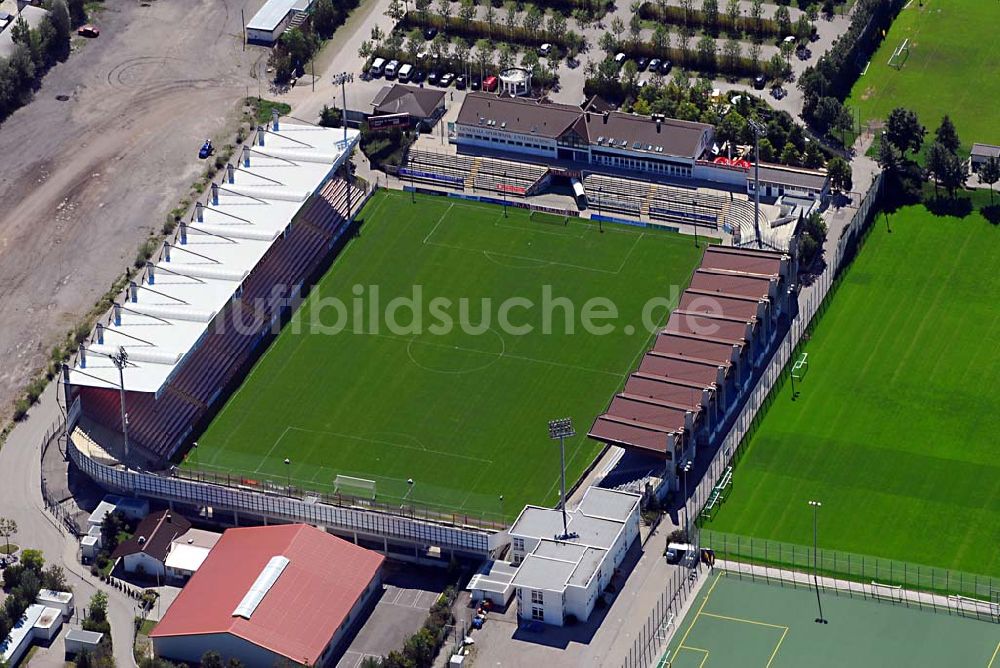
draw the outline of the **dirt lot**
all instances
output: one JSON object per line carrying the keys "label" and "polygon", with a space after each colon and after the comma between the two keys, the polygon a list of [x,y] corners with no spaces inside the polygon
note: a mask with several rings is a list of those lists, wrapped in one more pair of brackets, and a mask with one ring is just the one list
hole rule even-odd
{"label": "dirt lot", "polygon": [[[195,0],[186,2],[110,0],[95,21],[102,29],[101,38],[85,42],[69,59],[49,72],[34,100],[0,125],[0,262],[0,355],[6,362],[0,370],[0,419],[4,418],[26,380],[47,361],[48,353],[133,259],[138,244],[151,228],[156,228],[204,168],[196,153],[204,137],[229,138],[224,130],[233,128],[246,87],[257,88],[249,74],[255,62],[267,55],[262,48],[242,48],[240,7],[235,0]],[[250,0],[245,7],[248,18],[264,0]]]}

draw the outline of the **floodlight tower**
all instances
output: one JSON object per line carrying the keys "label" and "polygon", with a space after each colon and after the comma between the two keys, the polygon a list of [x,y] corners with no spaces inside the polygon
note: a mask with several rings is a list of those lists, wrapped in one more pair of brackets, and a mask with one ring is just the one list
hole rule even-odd
{"label": "floodlight tower", "polygon": [[333,76],[332,83],[335,85],[340,85],[342,90],[342,116],[341,120],[344,132],[344,149],[347,154],[345,161],[348,188],[346,201],[347,205],[347,220],[349,224],[351,220],[351,175],[350,154],[348,150],[347,122],[346,117],[346,83],[353,83],[353,73],[342,72]]}
{"label": "floodlight tower", "polygon": [[756,240],[759,249],[761,246],[761,238],[759,220],[760,189],[759,178],[759,165],[760,161],[759,152],[759,140],[762,135],[766,134],[766,127],[756,119],[748,118],[747,121],[754,135],[754,151],[755,155],[754,172],[754,220]]}
{"label": "floodlight tower", "polygon": [[564,443],[566,438],[575,436],[575,431],[570,418],[555,419],[548,422],[548,427],[550,439],[560,441],[561,463],[561,506],[564,529],[563,535],[560,537],[564,539],[569,537],[566,504],[565,452]]}
{"label": "floodlight tower", "polygon": [[123,346],[119,346],[118,352],[108,356],[119,372],[120,383],[119,385],[121,418],[123,434],[124,450],[124,463],[127,470],[129,463],[129,447],[127,427],[127,414],[125,408],[125,393],[123,371],[128,363],[128,355]]}
{"label": "floodlight tower", "polygon": [[818,582],[818,510],[822,505],[821,501],[811,500],[807,503],[813,508],[814,546],[814,582],[817,600],[819,615],[815,620],[816,623],[825,624],[828,622],[823,615]]}

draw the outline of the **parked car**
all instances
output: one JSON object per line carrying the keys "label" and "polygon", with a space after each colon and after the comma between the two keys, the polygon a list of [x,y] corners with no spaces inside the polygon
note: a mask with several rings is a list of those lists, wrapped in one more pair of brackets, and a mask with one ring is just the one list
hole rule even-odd
{"label": "parked car", "polygon": [[429,27],[424,30],[424,36],[426,40],[431,40],[438,34],[438,30],[433,27]]}
{"label": "parked car", "polygon": [[400,64],[397,60],[390,60],[386,65],[384,69],[384,74],[387,79],[391,79],[395,77]]}
{"label": "parked car", "polygon": [[672,63],[669,59],[665,59],[660,66],[660,73],[665,75],[669,73],[672,69]]}
{"label": "parked car", "polygon": [[482,90],[486,92],[493,92],[497,89],[498,85],[498,78],[494,75],[490,75],[485,78],[482,83]]}
{"label": "parked car", "polygon": [[771,89],[771,95],[777,100],[784,98],[787,94],[785,90],[781,86],[776,86]]}
{"label": "parked car", "polygon": [[654,58],[649,61],[648,68],[650,72],[658,72],[661,64],[661,60],[657,58]]}
{"label": "parked car", "polygon": [[446,73],[439,79],[439,85],[446,88],[449,87],[454,80],[455,79],[455,75],[451,73]]}
{"label": "parked car", "polygon": [[471,90],[476,91],[480,90],[482,84],[479,75],[473,75],[470,80],[469,87]]}
{"label": "parked car", "polygon": [[200,149],[198,154],[200,159],[207,159],[214,151],[213,143],[210,139],[206,139]]}
{"label": "parked car", "polygon": [[433,85],[437,85],[438,81],[442,74],[437,70],[431,70],[427,77],[427,83]]}
{"label": "parked car", "polygon": [[385,58],[378,57],[373,61],[371,66],[368,72],[373,77],[378,77],[382,75],[386,62]]}
{"label": "parked car", "polygon": [[77,33],[81,36],[91,38],[95,38],[99,37],[100,33],[100,29],[92,24],[86,24],[79,27]]}
{"label": "parked car", "polygon": [[467,85],[467,80],[465,76],[459,76],[455,79],[455,83],[456,89],[461,90],[466,89]]}
{"label": "parked car", "polygon": [[420,83],[424,81],[426,77],[426,72],[421,69],[416,69],[411,76],[411,81],[415,83]]}
{"label": "parked car", "polygon": [[552,49],[552,45],[549,43],[543,43],[539,48],[538,52],[540,56],[547,56],[551,53]]}
{"label": "parked car", "polygon": [[649,63],[649,59],[645,57],[641,57],[637,59],[636,64],[639,71],[645,71]]}
{"label": "parked car", "polygon": [[767,80],[766,76],[762,74],[758,74],[753,80],[753,88],[757,90],[762,90],[765,88]]}
{"label": "parked car", "polygon": [[398,71],[398,78],[399,82],[404,83],[408,82],[411,76],[414,69],[412,65],[407,63],[401,66]]}
{"label": "parked car", "polygon": [[627,58],[625,52],[618,52],[614,58],[614,62],[620,67],[622,66]]}

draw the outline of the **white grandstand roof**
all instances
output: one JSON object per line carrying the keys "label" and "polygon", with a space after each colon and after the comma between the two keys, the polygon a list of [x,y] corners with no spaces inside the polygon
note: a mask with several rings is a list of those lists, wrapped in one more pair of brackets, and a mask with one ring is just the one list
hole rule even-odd
{"label": "white grandstand roof", "polygon": [[204,334],[214,318],[233,297],[242,282],[306,202],[346,158],[345,146],[357,144],[359,132],[348,128],[346,145],[343,130],[280,122],[278,130],[265,129],[261,146],[255,137],[233,155],[232,183],[224,169],[216,204],[210,192],[199,223],[195,217],[187,224],[185,244],[180,229],[170,243],[169,262],[164,251],[154,258],[153,267],[136,280],[135,301],[128,293],[120,299],[120,321],[116,324],[114,315],[104,320],[103,338],[94,333],[82,354],[70,372],[70,384],[111,388],[119,387],[118,371],[109,357],[123,346],[129,358],[124,373],[124,389],[137,392],[158,392],[184,358]]}

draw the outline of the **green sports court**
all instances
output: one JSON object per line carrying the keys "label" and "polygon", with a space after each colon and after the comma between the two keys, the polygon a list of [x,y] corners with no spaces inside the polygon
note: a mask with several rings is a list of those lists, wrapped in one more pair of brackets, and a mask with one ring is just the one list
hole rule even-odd
{"label": "green sports court", "polygon": [[723,571],[712,572],[677,629],[660,664],[661,668],[802,668],[957,666],[972,668],[1000,668],[1000,625],[935,611],[829,592],[821,593],[825,624],[816,623],[817,602],[814,590],[786,584],[767,583]]}

